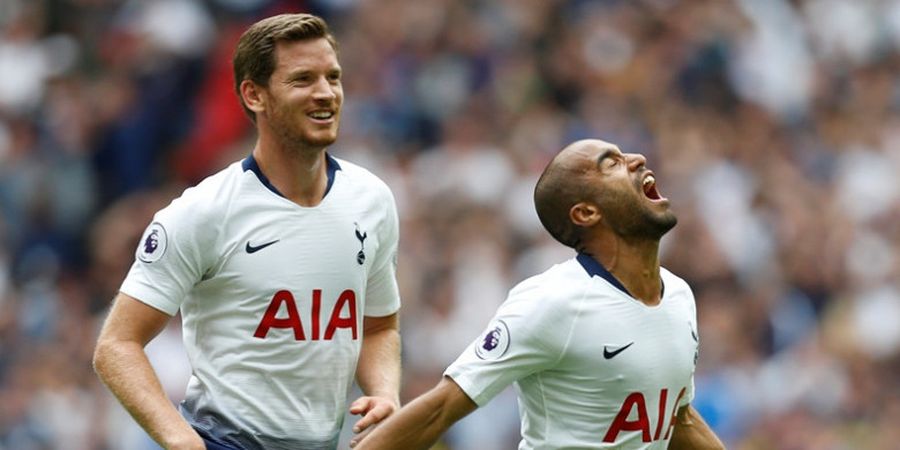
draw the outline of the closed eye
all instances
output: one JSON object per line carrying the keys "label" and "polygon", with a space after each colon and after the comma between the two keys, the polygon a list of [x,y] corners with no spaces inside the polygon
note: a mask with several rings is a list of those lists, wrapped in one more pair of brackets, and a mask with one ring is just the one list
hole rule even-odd
{"label": "closed eye", "polygon": [[621,152],[616,149],[610,149],[606,150],[598,157],[597,162],[598,167],[602,170],[611,169],[617,166],[621,162],[623,161],[623,156]]}
{"label": "closed eye", "polygon": [[288,83],[294,85],[306,85],[311,83],[313,78],[310,74],[298,74],[288,79]]}

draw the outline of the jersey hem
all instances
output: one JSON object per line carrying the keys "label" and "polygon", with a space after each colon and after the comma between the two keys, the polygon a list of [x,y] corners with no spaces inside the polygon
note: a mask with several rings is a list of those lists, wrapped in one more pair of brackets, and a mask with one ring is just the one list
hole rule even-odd
{"label": "jersey hem", "polygon": [[170,316],[175,316],[181,306],[175,304],[166,298],[159,292],[141,285],[137,284],[126,279],[120,289],[120,292],[133,298],[141,302]]}
{"label": "jersey hem", "polygon": [[478,407],[482,407],[488,403],[491,400],[492,396],[486,396],[483,391],[478,395],[473,395],[471,391],[475,389],[475,387],[467,383],[468,378],[462,373],[455,371],[447,370],[443,375],[454,381],[460,388]]}

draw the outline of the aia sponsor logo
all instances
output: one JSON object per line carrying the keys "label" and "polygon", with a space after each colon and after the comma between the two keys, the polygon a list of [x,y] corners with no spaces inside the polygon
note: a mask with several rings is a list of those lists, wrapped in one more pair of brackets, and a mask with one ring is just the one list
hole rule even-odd
{"label": "aia sponsor logo", "polygon": [[675,420],[679,404],[686,392],[686,388],[683,386],[671,406],[667,405],[669,389],[664,387],[659,394],[659,405],[655,420],[655,427],[651,427],[651,421],[648,411],[645,396],[642,392],[633,392],[626,397],[603,439],[603,443],[614,443],[621,432],[640,432],[642,441],[646,443],[661,440],[666,440],[670,438],[670,434],[675,424]]}
{"label": "aia sponsor logo", "polygon": [[[313,341],[324,340],[332,340],[337,332],[342,329],[348,330],[353,340],[358,340],[358,323],[357,318],[356,295],[354,291],[349,289],[343,291],[336,300],[325,325],[323,334],[321,313],[322,301],[322,289],[314,289],[311,294],[309,317],[306,322],[308,328],[304,328],[304,322],[301,318],[294,295],[290,291],[280,290],[274,294],[253,336],[264,340],[275,329],[284,329],[291,330],[295,340],[300,341],[309,340]],[[278,314],[283,307],[284,313]]]}

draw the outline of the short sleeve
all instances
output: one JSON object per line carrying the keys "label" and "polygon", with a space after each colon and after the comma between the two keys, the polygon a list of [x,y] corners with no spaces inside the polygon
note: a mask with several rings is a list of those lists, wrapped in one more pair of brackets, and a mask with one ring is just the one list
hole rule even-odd
{"label": "short sleeve", "polygon": [[443,374],[453,379],[468,396],[479,406],[483,406],[510,384],[537,372],[550,368],[562,358],[573,319],[567,319],[554,311],[552,299],[542,298],[542,290],[536,286],[524,287],[520,285],[513,289],[485,330],[448,368]]}
{"label": "short sleeve", "polygon": [[385,206],[385,217],[380,235],[382,239],[375,259],[367,280],[366,291],[366,302],[364,315],[378,317],[388,316],[398,311],[400,307],[399,289],[396,278],[397,259],[399,235],[399,220],[395,202],[393,196],[388,188],[384,186],[386,191]]}
{"label": "short sleeve", "polygon": [[214,223],[193,200],[188,189],[183,196],[155,214],[138,243],[134,262],[119,291],[134,298],[169,315],[175,315],[184,299],[195,284],[201,280],[209,265],[204,250],[208,252],[212,245],[215,234]]}

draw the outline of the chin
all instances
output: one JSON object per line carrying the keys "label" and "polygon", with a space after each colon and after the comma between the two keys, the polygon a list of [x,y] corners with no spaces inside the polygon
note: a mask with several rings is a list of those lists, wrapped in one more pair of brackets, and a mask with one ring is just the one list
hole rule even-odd
{"label": "chin", "polygon": [[316,147],[326,147],[332,145],[337,139],[337,133],[330,133],[328,134],[321,134],[309,135],[309,134],[302,136],[300,140],[309,146]]}
{"label": "chin", "polygon": [[636,236],[641,236],[654,239],[660,239],[673,228],[677,223],[677,218],[672,212],[668,211],[662,214],[654,214],[646,217],[642,225],[637,226],[633,233]]}
{"label": "chin", "polygon": [[659,222],[659,227],[662,231],[660,236],[664,235],[669,231],[676,226],[678,221],[676,215],[669,213]]}
{"label": "chin", "polygon": [[667,211],[666,213],[655,218],[653,222],[653,226],[659,238],[663,236],[673,228],[676,226],[678,221],[676,216],[671,211]]}

